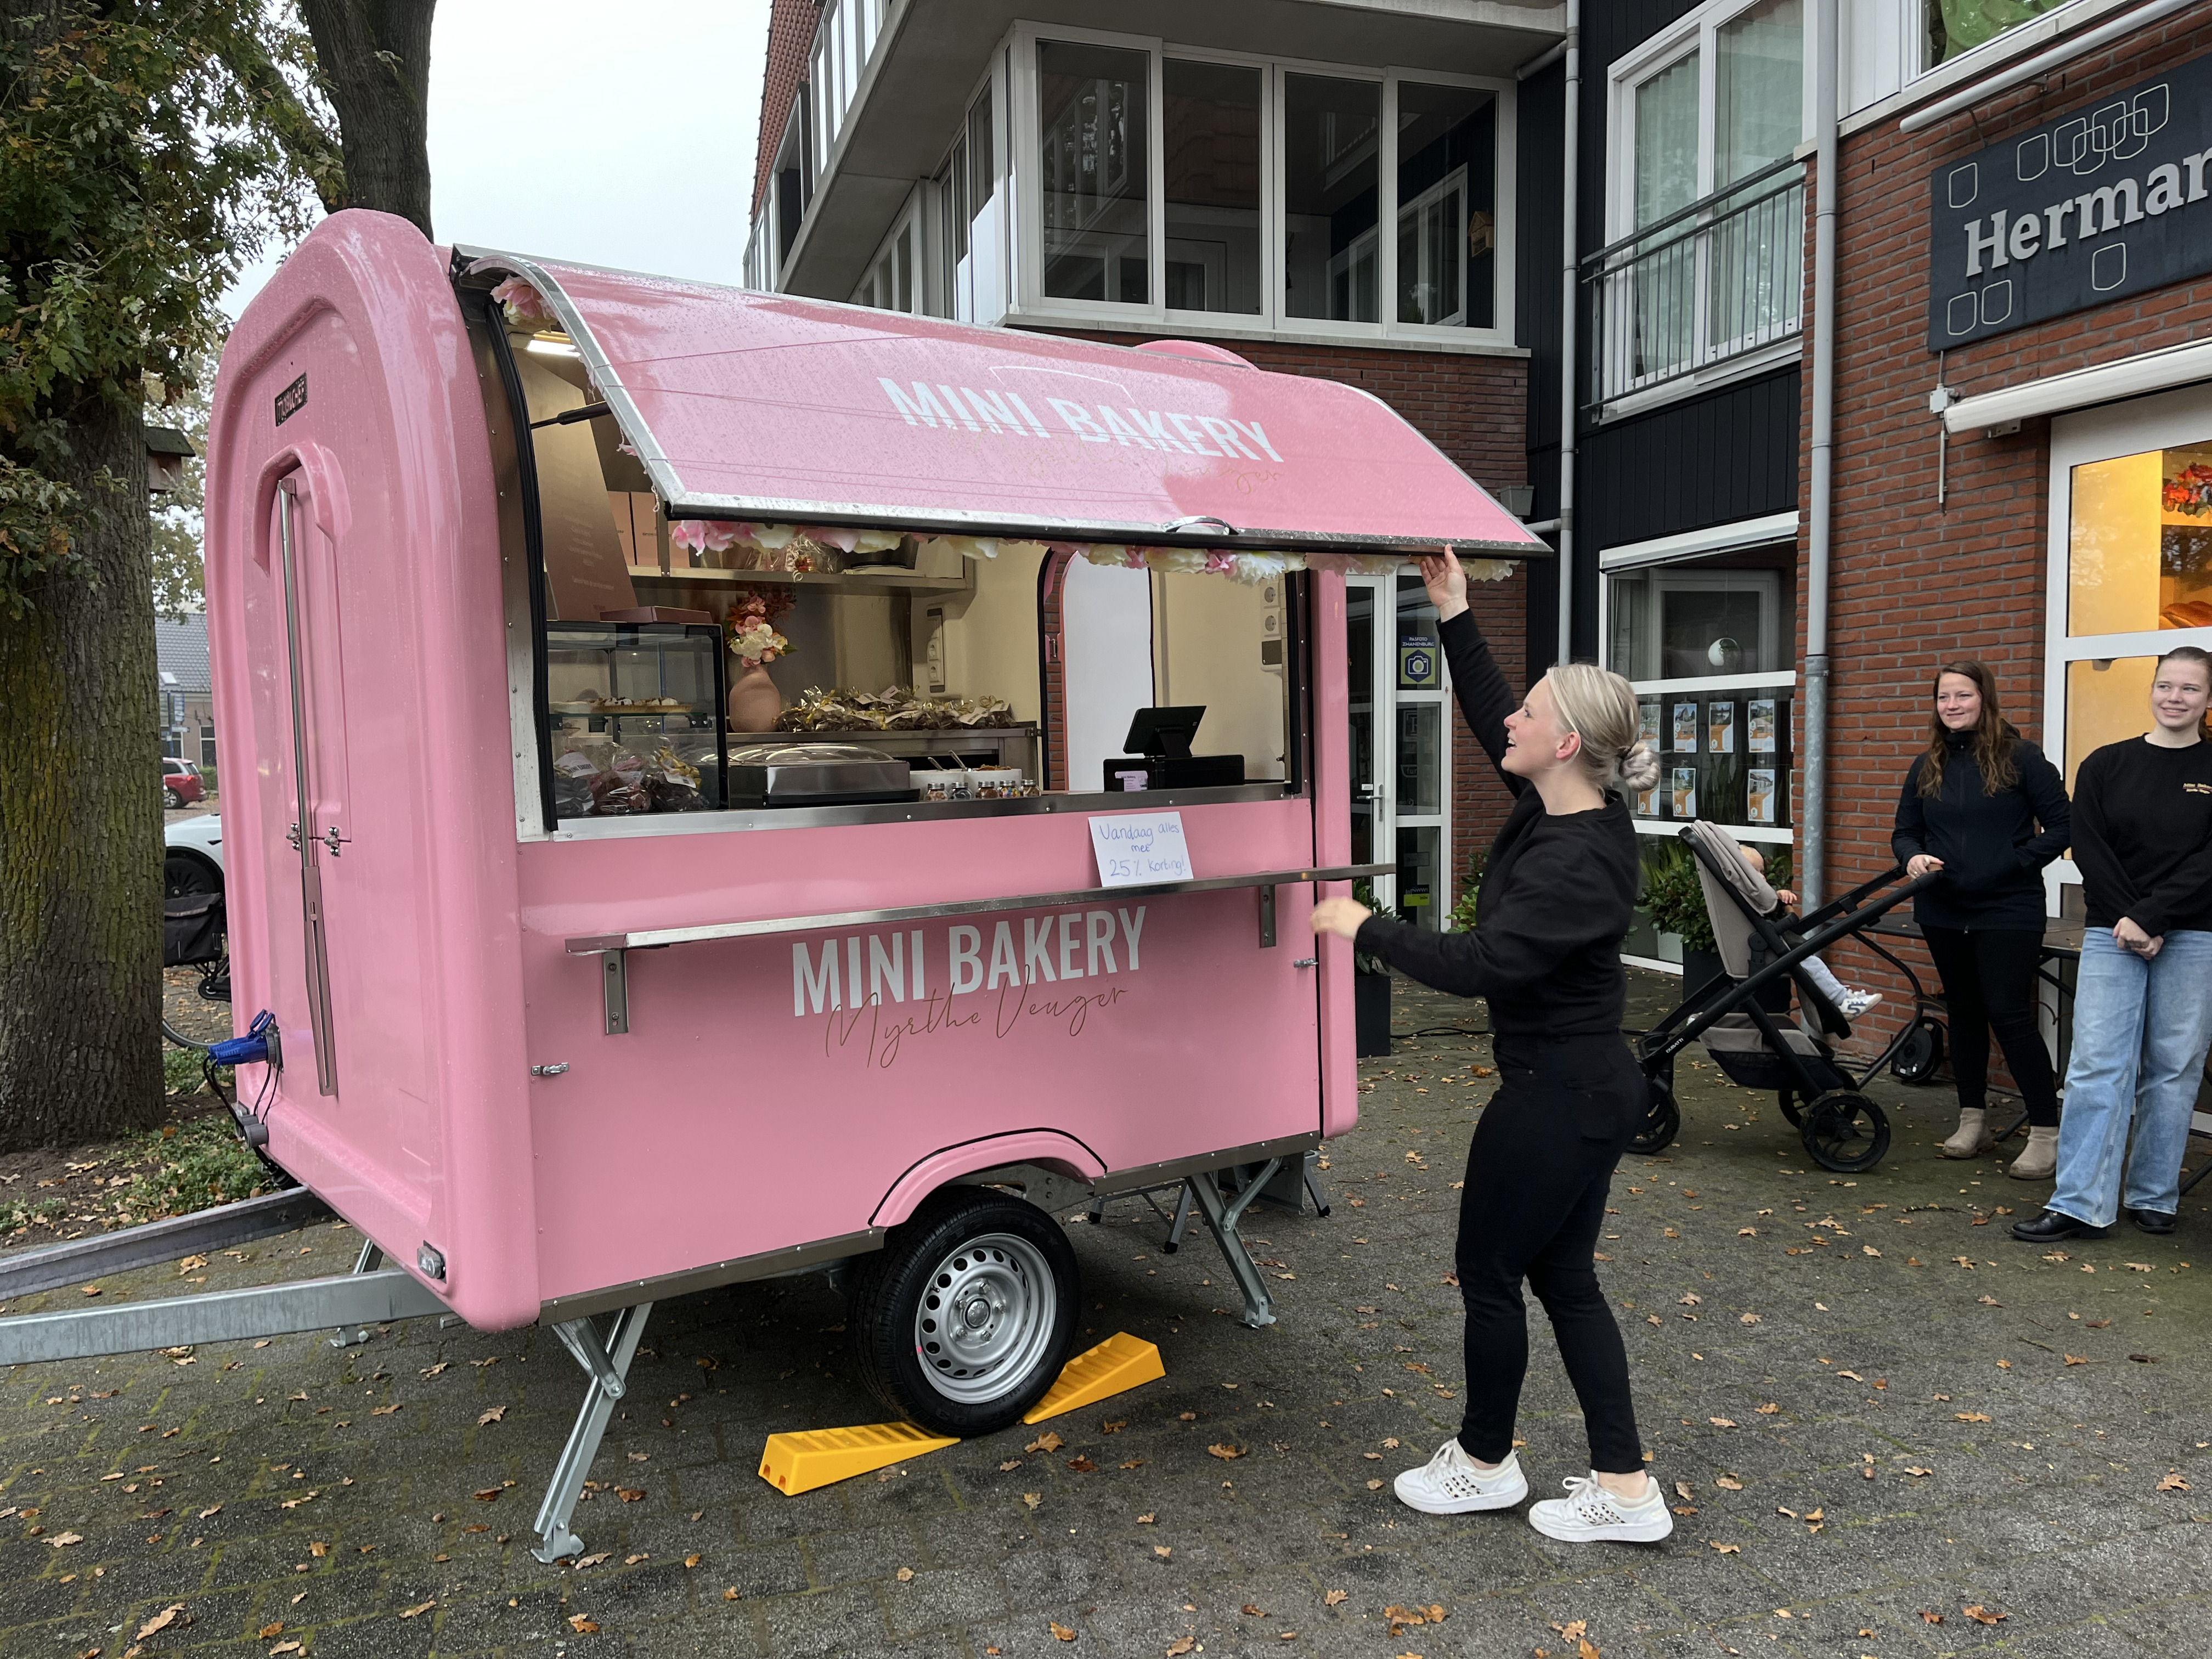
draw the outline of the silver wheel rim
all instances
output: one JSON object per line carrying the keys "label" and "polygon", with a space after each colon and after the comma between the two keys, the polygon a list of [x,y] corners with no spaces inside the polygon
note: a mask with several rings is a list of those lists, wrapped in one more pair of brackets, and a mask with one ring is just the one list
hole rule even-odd
{"label": "silver wheel rim", "polygon": [[923,1288],[915,1320],[915,1347],[922,1374],[935,1391],[949,1400],[972,1405],[996,1401],[1018,1390],[1042,1362],[1051,1340],[1055,1285],[1051,1270],[1040,1250],[1025,1238],[994,1232],[967,1242],[939,1261]]}

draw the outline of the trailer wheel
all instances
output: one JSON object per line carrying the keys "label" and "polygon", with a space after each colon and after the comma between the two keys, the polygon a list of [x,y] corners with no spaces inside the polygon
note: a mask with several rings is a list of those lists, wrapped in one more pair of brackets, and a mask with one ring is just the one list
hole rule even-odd
{"label": "trailer wheel", "polygon": [[1050,1216],[1024,1200],[984,1188],[951,1188],[933,1194],[892,1232],[884,1251],[857,1263],[849,1320],[863,1381],[890,1411],[935,1432],[966,1437],[987,1434],[1016,1423],[1056,1380],[1072,1344],[1080,1296],[1079,1266],[1063,1230]]}
{"label": "trailer wheel", "polygon": [[1668,1080],[1656,1076],[1648,1079],[1647,1115],[1626,1148],[1629,1153],[1648,1156],[1656,1155],[1672,1143],[1679,1133],[1681,1117]]}
{"label": "trailer wheel", "polygon": [[1930,1082],[1942,1061],[1945,1051],[1945,1031],[1942,1024],[1923,1015],[1917,1019],[1891,1065],[1893,1073],[1902,1082],[1917,1085]]}
{"label": "trailer wheel", "polygon": [[1859,1092],[1850,1091],[1832,1091],[1820,1096],[1804,1107],[1800,1135],[1809,1156],[1824,1168],[1839,1173],[1862,1173],[1877,1164],[1888,1148],[1891,1134],[1887,1117],[1879,1105]]}

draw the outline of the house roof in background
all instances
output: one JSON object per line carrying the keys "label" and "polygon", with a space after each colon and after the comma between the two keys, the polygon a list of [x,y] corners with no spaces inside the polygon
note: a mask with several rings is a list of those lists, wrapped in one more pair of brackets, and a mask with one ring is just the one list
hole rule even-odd
{"label": "house roof in background", "polygon": [[162,681],[162,690],[188,694],[209,692],[211,686],[206,618],[204,613],[193,613],[179,622],[156,619],[157,666],[162,675],[174,678]]}

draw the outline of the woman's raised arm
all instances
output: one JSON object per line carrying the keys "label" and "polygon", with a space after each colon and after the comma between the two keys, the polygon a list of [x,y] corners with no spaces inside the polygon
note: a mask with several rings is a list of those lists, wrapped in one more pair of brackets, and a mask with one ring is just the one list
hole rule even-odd
{"label": "woman's raised arm", "polygon": [[1439,556],[1425,556],[1419,562],[1423,580],[1439,617],[1439,640],[1449,669],[1455,694],[1464,720],[1510,791],[1518,795],[1527,781],[1504,770],[1501,762],[1506,748],[1505,718],[1518,704],[1469,611],[1467,598],[1467,578],[1455,556],[1448,550]]}

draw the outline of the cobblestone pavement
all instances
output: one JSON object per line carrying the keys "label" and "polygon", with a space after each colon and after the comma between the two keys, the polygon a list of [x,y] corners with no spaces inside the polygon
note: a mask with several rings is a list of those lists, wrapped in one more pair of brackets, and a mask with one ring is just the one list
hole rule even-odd
{"label": "cobblestone pavement", "polygon": [[[1051,1425],[1060,1446],[1019,1429],[792,1499],[754,1474],[764,1432],[872,1420],[842,1349],[841,1303],[819,1278],[735,1287],[660,1310],[576,1521],[590,1563],[543,1568],[526,1552],[530,1517],[581,1391],[578,1370],[544,1331],[483,1334],[416,1320],[342,1351],[313,1336],[9,1372],[0,1395],[0,1654],[16,1655],[617,1653],[994,1655],[1691,1656],[2121,1655],[2205,1652],[2212,1511],[2204,1334],[2212,1223],[2192,1199],[2179,1234],[2033,1249],[2003,1231],[2044,1196],[1983,1162],[1940,1163],[1943,1092],[1887,1089],[1899,1133],[1885,1164],[1853,1181],[1810,1164],[1772,1105],[1684,1062],[1685,1133],[1668,1156],[1623,1165],[1601,1270],[1626,1330],[1651,1468],[1680,1503],[1675,1535],[1659,1547],[1561,1547],[1515,1514],[1437,1520],[1396,1505],[1386,1483],[1455,1426],[1460,1321],[1449,1272],[1458,1179],[1487,1051],[1477,1038],[1427,1036],[1364,1066],[1364,1122],[1330,1149],[1331,1218],[1260,1211],[1248,1225],[1279,1291],[1280,1325],[1244,1330],[1209,1243],[1164,1256],[1150,1212],[1126,1200],[1073,1234],[1087,1278],[1085,1338],[1127,1328],[1162,1345],[1168,1378]],[[357,1236],[328,1227],[105,1284],[111,1298],[343,1269]],[[1582,1429],[1547,1334],[1539,1329],[1524,1407],[1525,1462],[1539,1493],[1584,1468]],[[1401,987],[1401,1031],[1452,1026],[1480,1010]],[[1639,976],[1638,1024],[1670,1002],[1674,982]],[[82,1299],[75,1289],[21,1302],[15,1313]]]}

